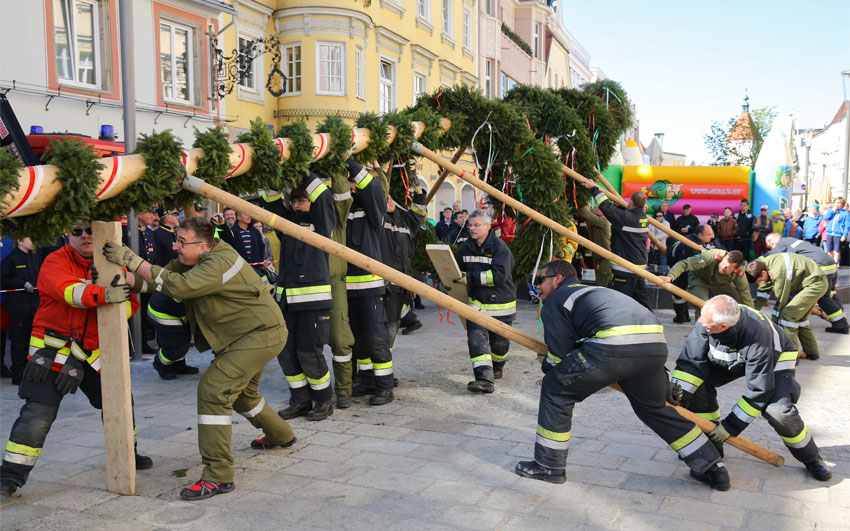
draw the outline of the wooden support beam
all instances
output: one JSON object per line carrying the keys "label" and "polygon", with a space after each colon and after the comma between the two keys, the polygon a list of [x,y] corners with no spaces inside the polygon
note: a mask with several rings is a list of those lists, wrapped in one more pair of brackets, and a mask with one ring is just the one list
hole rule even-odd
{"label": "wooden support beam", "polygon": [[[134,495],[136,478],[134,440],[134,428],[131,389],[127,303],[97,306],[97,320],[101,366],[101,380],[107,475],[107,487],[110,492],[125,495]],[[93,222],[94,264],[98,272],[98,286],[107,286],[117,274],[124,278],[122,267],[106,261],[102,251],[105,242],[112,242],[120,245],[122,241],[121,226],[119,222]]]}
{"label": "wooden support beam", "polygon": [[[445,169],[443,169],[434,183],[431,187],[426,197],[425,204],[427,207],[450,172]],[[457,163],[465,151],[467,146],[461,146],[454,154],[451,160],[452,163]],[[437,214],[438,222],[440,219],[440,214],[438,211]]]}

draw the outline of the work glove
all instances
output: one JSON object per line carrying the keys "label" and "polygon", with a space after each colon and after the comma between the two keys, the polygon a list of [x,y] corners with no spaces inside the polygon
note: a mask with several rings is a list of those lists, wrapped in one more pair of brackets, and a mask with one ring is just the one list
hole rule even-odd
{"label": "work glove", "polygon": [[722,423],[718,423],[716,427],[712,431],[707,434],[710,440],[717,445],[721,445],[731,436],[729,432],[723,427]]}
{"label": "work glove", "polygon": [[681,405],[683,398],[683,389],[678,383],[674,383],[668,380],[667,387],[667,394],[666,399],[670,404],[677,405]]}
{"label": "work glove", "polygon": [[92,284],[97,284],[98,276],[98,272],[95,266],[91,264],[90,271]]}
{"label": "work glove", "polygon": [[123,245],[110,242],[107,242],[104,246],[103,251],[106,259],[112,263],[128,267],[131,271],[135,272],[144,261],[141,257],[137,256],[131,249]]}
{"label": "work glove", "polygon": [[347,158],[348,171],[349,173],[348,180],[354,182],[356,177],[363,171],[364,171],[364,167],[352,157]]}
{"label": "work glove", "polygon": [[30,358],[24,370],[23,379],[33,383],[37,383],[45,380],[50,373],[56,355],[59,350],[49,347],[45,347],[37,350]]}
{"label": "work glove", "polygon": [[24,285],[24,287],[28,293],[33,293],[34,291],[34,287],[28,280]]}
{"label": "work glove", "polygon": [[130,286],[123,282],[120,274],[116,274],[109,286],[105,288],[104,296],[106,303],[112,304],[124,302],[130,299]]}
{"label": "work glove", "polygon": [[454,283],[459,284],[468,285],[467,277],[466,273],[462,273],[461,277],[458,278],[453,281]]}
{"label": "work glove", "polygon": [[78,359],[72,355],[70,355],[61,370],[55,381],[55,386],[61,395],[65,395],[69,393],[75,393],[83,379],[85,362]]}

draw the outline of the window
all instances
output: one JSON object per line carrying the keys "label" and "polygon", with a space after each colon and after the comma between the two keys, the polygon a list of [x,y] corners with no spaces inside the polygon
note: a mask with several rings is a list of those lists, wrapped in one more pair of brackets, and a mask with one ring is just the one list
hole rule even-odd
{"label": "window", "polygon": [[170,22],[160,22],[160,62],[162,87],[164,100],[192,104],[194,100],[193,49],[193,29]]}
{"label": "window", "polygon": [[453,23],[452,4],[452,0],[442,0],[442,32],[451,37],[453,33],[452,29]]}
{"label": "window", "polygon": [[504,97],[506,92],[506,76],[502,73],[500,73],[500,97]]}
{"label": "window", "polygon": [[472,14],[471,10],[465,8],[463,14],[463,47],[469,50],[472,50],[472,35],[473,27]]}
{"label": "window", "polygon": [[53,16],[56,66],[58,78],[63,81],[100,88],[101,84],[101,59],[99,43],[101,30],[99,23],[98,2],[90,0],[53,0]]}
{"label": "window", "polygon": [[301,84],[302,52],[300,44],[292,44],[284,46],[283,53],[285,64],[286,86],[286,94],[293,95],[301,94]]}
{"label": "window", "polygon": [[[249,91],[257,92],[256,79],[257,81],[256,70],[256,65],[258,58],[247,60],[247,68],[244,74],[240,74],[239,85],[241,88],[251,90]],[[238,41],[239,53],[246,54],[249,58],[253,53],[253,38],[239,36]],[[243,65],[240,64],[240,70]]]}
{"label": "window", "polygon": [[364,53],[362,48],[357,47],[355,51],[355,71],[356,93],[356,97],[363,99],[365,99],[365,72]]}
{"label": "window", "polygon": [[345,80],[344,44],[340,43],[320,43],[317,44],[318,54],[317,52],[318,60],[317,93],[328,95],[344,95],[345,91],[344,78]]}
{"label": "window", "polygon": [[484,83],[485,81],[484,89],[485,95],[488,99],[493,97],[492,86],[492,79],[493,61],[488,59],[485,62]]}
{"label": "window", "polygon": [[539,23],[535,23],[534,26],[533,52],[534,58],[539,59],[541,56],[540,43],[541,45],[541,26]]}
{"label": "window", "polygon": [[428,92],[427,85],[427,77],[423,74],[416,72],[414,74],[414,103],[419,96]]}
{"label": "window", "polygon": [[391,112],[396,108],[394,95],[395,87],[395,64],[381,59],[380,64],[379,79],[380,83],[379,90],[379,113],[384,114]]}
{"label": "window", "polygon": [[425,21],[430,20],[430,6],[431,0],[417,0],[417,17],[427,20]]}
{"label": "window", "polygon": [[485,14],[490,16],[494,16],[495,10],[495,4],[496,0],[482,0],[484,7],[484,12]]}

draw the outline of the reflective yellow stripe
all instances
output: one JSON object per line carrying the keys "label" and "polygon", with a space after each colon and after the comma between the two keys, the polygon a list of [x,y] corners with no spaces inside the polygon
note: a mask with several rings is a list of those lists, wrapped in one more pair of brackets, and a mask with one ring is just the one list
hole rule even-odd
{"label": "reflective yellow stripe", "polygon": [[320,293],[331,293],[331,285],[320,285],[318,286],[311,286],[299,288],[286,288],[285,293],[290,296],[297,295],[302,295]]}
{"label": "reflective yellow stripe", "polygon": [[302,373],[294,376],[287,376],[285,375],[286,380],[289,382],[295,382],[303,380],[307,379],[306,378],[306,376]]}
{"label": "reflective yellow stripe", "polygon": [[82,283],[74,283],[65,288],[64,293],[64,301],[70,306],[77,308],[86,308],[82,303],[82,297],[86,284]]}
{"label": "reflective yellow stripe", "polygon": [[571,431],[565,432],[554,432],[546,429],[539,425],[538,424],[536,433],[548,439],[561,442],[565,442],[570,440],[571,435]]}
{"label": "reflective yellow stripe", "polygon": [[663,325],[624,325],[598,331],[594,336],[598,338],[603,338],[626,335],[637,334],[659,333],[663,333]]}
{"label": "reflective yellow stripe", "polygon": [[782,352],[779,357],[777,361],[779,362],[786,361],[791,361],[796,360],[798,355],[798,351],[789,351],[785,352]]}
{"label": "reflective yellow stripe", "polygon": [[34,457],[38,457],[43,449],[39,448],[36,448],[8,441],[6,445],[5,450],[15,453],[29,456]]}
{"label": "reflective yellow stripe", "polygon": [[[326,373],[324,376],[319,379],[312,379],[308,377],[306,377],[306,379],[310,385],[318,385],[323,383],[329,380],[330,374]],[[289,377],[286,378],[289,379]]]}
{"label": "reflective yellow stripe", "polygon": [[273,202],[282,199],[282,193],[277,193],[276,195],[270,196],[264,191],[262,193],[262,197],[265,202]]}
{"label": "reflective yellow stripe", "polygon": [[392,360],[388,362],[380,363],[374,363],[373,366],[375,370],[378,370],[390,368],[393,366]]}
{"label": "reflective yellow stripe", "polygon": [[702,432],[696,425],[689,432],[669,445],[674,451],[678,451],[698,438]]}
{"label": "reflective yellow stripe", "polygon": [[803,430],[797,436],[793,437],[784,437],[780,436],[785,442],[789,444],[793,444],[798,443],[804,440],[808,432],[807,426],[804,425]]}
{"label": "reflective yellow stripe", "polygon": [[698,377],[684,372],[679,370],[675,370],[672,374],[672,378],[678,379],[692,384],[697,387],[701,386],[704,380]]}
{"label": "reflective yellow stripe", "polygon": [[470,361],[474,362],[479,361],[489,361],[493,360],[491,354],[485,354],[473,358],[472,357]]}
{"label": "reflective yellow stripe", "polygon": [[547,353],[546,357],[547,357],[552,360],[556,364],[560,363],[562,360],[561,358],[556,356],[549,351],[547,351]]}
{"label": "reflective yellow stripe", "polygon": [[486,286],[493,287],[494,285],[493,273],[492,270],[487,270],[486,273]]}
{"label": "reflective yellow stripe", "polygon": [[826,266],[821,266],[821,269],[826,272],[827,271],[829,271],[833,270],[837,268],[837,264],[834,264]]}
{"label": "reflective yellow stripe", "polygon": [[183,317],[174,316],[158,311],[149,306],[148,309],[149,312],[156,317],[166,320],[181,320],[182,322]]}
{"label": "reflective yellow stripe", "polygon": [[694,413],[698,416],[707,420],[711,421],[716,420],[720,418],[720,412],[721,411],[717,410],[716,411],[708,413]]}
{"label": "reflective yellow stripe", "polygon": [[311,202],[315,202],[318,197],[325,191],[327,190],[327,186],[322,182],[319,186],[317,186],[313,192],[309,194],[308,198]]}
{"label": "reflective yellow stripe", "polygon": [[506,353],[503,355],[498,355],[494,353],[491,353],[492,359],[494,359],[499,361],[504,360],[508,357],[508,353]]}
{"label": "reflective yellow stripe", "polygon": [[367,173],[366,173],[364,177],[356,183],[356,188],[361,190],[363,189],[371,182],[373,178],[372,178],[371,174]]}
{"label": "reflective yellow stripe", "polygon": [[469,299],[469,302],[474,305],[479,307],[484,310],[502,310],[514,308],[516,307],[516,301],[512,301],[507,303],[495,304],[485,304],[478,301],[474,299]]}
{"label": "reflective yellow stripe", "polygon": [[132,315],[132,305],[130,300],[126,300],[128,301],[125,301],[127,318],[129,319]]}
{"label": "reflective yellow stripe", "polygon": [[738,407],[747,414],[752,417],[758,417],[760,414],[760,410],[753,408],[742,396],[737,403]]}
{"label": "reflective yellow stripe", "polygon": [[835,312],[831,314],[827,314],[827,318],[830,320],[832,320],[841,315],[844,313],[842,309],[840,309]]}
{"label": "reflective yellow stripe", "polygon": [[347,276],[345,278],[346,283],[353,283],[366,282],[376,280],[382,280],[382,277],[372,274],[365,275]]}

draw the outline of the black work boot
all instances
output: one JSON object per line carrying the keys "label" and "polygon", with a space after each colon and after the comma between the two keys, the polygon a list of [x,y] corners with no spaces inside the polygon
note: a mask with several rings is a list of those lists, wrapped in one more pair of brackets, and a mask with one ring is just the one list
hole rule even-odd
{"label": "black work boot", "polygon": [[0,496],[8,497],[13,495],[19,487],[16,483],[8,479],[2,479],[0,482]]}
{"label": "black work boot", "polygon": [[721,491],[729,490],[731,484],[728,472],[725,466],[721,461],[713,465],[706,471],[702,473],[698,473],[692,470],[690,472],[691,477],[699,481],[707,484],[713,489]]}
{"label": "black work boot", "polygon": [[359,381],[353,385],[352,390],[352,396],[356,397],[360,397],[375,394],[375,389],[374,384],[369,384]]}
{"label": "black work boot", "polygon": [[176,373],[170,365],[166,365],[159,359],[159,354],[155,354],[153,361],[153,366],[158,373],[161,379],[166,380],[173,380],[177,378]]}
{"label": "black work boot", "polygon": [[149,469],[153,467],[153,463],[151,458],[147,456],[139,455],[136,449],[135,458],[135,464],[136,470],[142,470]]}
{"label": "black work boot", "polygon": [[418,320],[417,320],[409,326],[403,329],[402,331],[402,335],[408,335],[422,328],[423,327],[422,323]]}
{"label": "black work boot", "polygon": [[520,461],[515,468],[515,473],[523,477],[539,480],[551,483],[561,484],[566,482],[566,475],[564,469],[553,469],[540,464],[535,461]]}
{"label": "black work boot", "polygon": [[832,477],[832,473],[819,454],[814,460],[804,464],[806,469],[813,478],[820,481],[829,481]]}
{"label": "black work boot", "polygon": [[176,361],[172,366],[174,372],[179,375],[193,375],[199,373],[199,367],[190,366],[186,364],[185,360]]}
{"label": "black work boot", "polygon": [[306,414],[306,420],[311,421],[319,421],[325,419],[333,414],[333,402],[329,400],[325,402],[317,402],[311,411]]}
{"label": "black work boot", "polygon": [[389,389],[375,393],[369,400],[369,404],[372,406],[378,406],[387,404],[393,401],[394,397],[393,390]]}
{"label": "black work boot", "polygon": [[674,304],[675,317],[673,319],[673,323],[682,323],[687,322],[683,311],[686,307],[681,304]]}
{"label": "black work boot", "polygon": [[352,402],[351,395],[337,395],[336,406],[337,409],[346,409],[350,407]]}
{"label": "black work boot", "polygon": [[278,411],[278,415],[285,420],[290,420],[299,417],[307,415],[311,411],[312,407],[312,403],[307,403],[299,404],[295,403],[286,408]]}
{"label": "black work boot", "polygon": [[501,361],[503,362],[493,362],[493,366],[494,378],[497,379],[501,379],[503,375],[503,370],[506,363],[506,361]]}
{"label": "black work boot", "polygon": [[476,379],[476,380],[469,382],[467,386],[468,391],[475,393],[493,393],[495,388],[494,383],[487,380],[480,379]]}
{"label": "black work boot", "polygon": [[850,327],[846,327],[840,328],[833,326],[831,327],[825,328],[825,331],[831,333],[846,334],[850,333]]}

